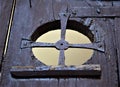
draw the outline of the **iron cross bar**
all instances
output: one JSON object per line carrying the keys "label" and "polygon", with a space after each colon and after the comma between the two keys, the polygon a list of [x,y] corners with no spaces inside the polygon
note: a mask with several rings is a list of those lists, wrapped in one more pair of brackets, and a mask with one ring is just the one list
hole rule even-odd
{"label": "iron cross bar", "polygon": [[70,16],[70,13],[59,13],[61,25],[61,40],[65,40],[65,39],[66,32],[67,22]]}
{"label": "iron cross bar", "polygon": [[64,51],[69,48],[81,48],[92,49],[97,50],[103,52],[104,52],[104,50],[101,44],[100,43],[96,43],[84,44],[70,44],[66,41],[65,40],[66,32],[67,22],[70,16],[70,13],[60,13],[59,16],[60,16],[61,30],[61,39],[56,42],[57,43],[53,43],[39,42],[35,42],[25,39],[22,40],[22,43],[21,48],[24,49],[22,48],[27,48],[42,47],[54,47],[59,50],[60,50],[59,56],[59,60],[58,64],[61,65],[65,65],[65,56]]}
{"label": "iron cross bar", "polygon": [[59,63],[57,64],[61,65],[65,65],[65,55],[64,50],[68,48],[69,46],[68,47],[68,43],[69,42],[65,41],[65,37],[66,33],[67,22],[70,16],[70,13],[59,13],[61,26],[61,40],[59,40],[56,44],[57,49],[61,50],[60,51],[59,56]]}
{"label": "iron cross bar", "polygon": [[27,40],[22,40],[21,48],[23,49],[26,48],[43,47],[53,47],[59,50],[60,50],[59,56],[59,60],[58,64],[61,65],[65,65],[65,56],[64,51],[68,49],[69,48],[78,48],[93,49],[99,51],[104,52],[104,50],[101,44],[102,43],[95,43],[81,44],[70,44],[66,41],[62,40],[57,41],[56,43],[52,43],[38,42],[34,42]]}
{"label": "iron cross bar", "polygon": [[70,44],[66,41],[60,41],[62,40],[55,42],[57,43],[53,43],[39,42],[35,42],[25,39],[22,40],[21,49],[28,48],[42,47],[51,47],[49,48],[53,47],[59,50],[67,50],[69,48],[80,48],[91,49],[99,51],[104,52],[104,48],[103,48],[101,43],[95,43],[81,44]]}

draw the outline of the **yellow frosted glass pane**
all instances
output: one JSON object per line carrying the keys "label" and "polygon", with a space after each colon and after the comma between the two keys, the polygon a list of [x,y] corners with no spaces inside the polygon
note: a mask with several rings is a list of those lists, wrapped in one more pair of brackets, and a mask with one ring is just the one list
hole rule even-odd
{"label": "yellow frosted glass pane", "polygon": [[[65,51],[65,64],[68,65],[80,65],[84,63],[91,58],[92,54],[93,54],[93,50],[87,49],[74,48],[70,48],[66,50]],[[47,65],[58,65],[59,52],[60,51],[55,48],[33,48],[32,50],[34,55],[35,55],[36,58],[42,62]],[[76,44],[79,43],[79,44],[84,43],[91,43],[91,41],[84,35],[78,32],[73,30],[67,29],[66,34],[66,40],[67,42]],[[55,43],[60,40],[60,30],[52,30],[54,31],[50,31],[44,34],[37,39],[36,42],[48,42]]]}

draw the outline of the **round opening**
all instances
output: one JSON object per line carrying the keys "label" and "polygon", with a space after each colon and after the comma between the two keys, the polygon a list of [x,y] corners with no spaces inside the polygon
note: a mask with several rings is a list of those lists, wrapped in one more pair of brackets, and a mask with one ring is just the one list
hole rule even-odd
{"label": "round opening", "polygon": [[[79,65],[83,64],[89,60],[93,54],[93,50],[88,49],[76,48],[69,48],[65,50],[65,65]],[[38,47],[40,48],[36,47],[38,48],[32,48],[33,53],[35,57],[43,63],[47,65],[58,65],[59,55],[59,50],[55,48],[42,48]],[[71,29],[67,29],[66,32],[66,37],[65,41],[67,41],[69,43],[76,44],[80,44],[91,43],[92,39],[88,38],[89,37],[79,32],[72,29],[71,31]],[[60,29],[56,29],[56,30],[49,31],[40,36],[36,39],[36,42],[42,42],[55,43],[59,41],[60,39],[60,31],[61,33]],[[62,47],[66,44],[64,43],[63,43],[58,44]]]}
{"label": "round opening", "polygon": [[74,20],[70,20],[67,22],[66,39],[62,43],[58,43],[62,41],[60,41],[60,20],[56,20],[56,21],[46,23],[39,27],[32,33],[31,38],[32,41],[41,42],[57,43],[56,44],[56,48],[45,48],[47,47],[42,48],[38,47],[36,48],[32,48],[33,53],[36,58],[42,62],[47,65],[58,65],[58,61],[60,49],[66,50],[65,51],[65,64],[68,65],[79,65],[83,64],[89,60],[93,54],[93,50],[88,49],[76,48],[70,48],[68,47],[68,43],[77,44],[77,43],[80,44],[89,43],[94,42],[94,36],[90,30],[89,30],[87,26],[86,26],[81,23]]}
{"label": "round opening", "polygon": [[[32,32],[31,39],[32,41],[36,41],[40,36],[52,30],[60,29],[60,21],[58,20],[55,21],[46,23],[47,24],[44,24],[36,29],[34,32],[33,34]],[[81,23],[74,20],[69,20],[67,23],[67,29],[71,29],[79,32],[83,34],[89,38],[91,42],[94,42],[94,36],[90,30],[89,30],[87,26],[86,26]],[[55,38],[54,35],[52,39]]]}
{"label": "round opening", "polygon": [[63,43],[60,44],[63,45]]}

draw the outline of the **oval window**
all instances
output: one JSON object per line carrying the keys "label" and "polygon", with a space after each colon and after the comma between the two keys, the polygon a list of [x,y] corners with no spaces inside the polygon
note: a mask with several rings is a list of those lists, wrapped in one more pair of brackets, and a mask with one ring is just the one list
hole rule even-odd
{"label": "oval window", "polygon": [[[92,49],[76,48],[67,48],[69,49],[65,50],[65,65],[81,65],[88,61],[91,57],[93,55],[93,51]],[[60,51],[55,48],[40,48],[36,47],[38,48],[32,48],[33,53],[36,58],[42,62],[47,65],[58,65],[59,52]],[[79,43],[77,44],[91,43],[90,39],[88,37],[77,31],[69,29],[67,29],[66,32],[66,41],[70,43],[76,44]],[[58,30],[53,30],[46,33],[40,36],[36,41],[37,42],[45,42],[56,43],[59,39],[60,41],[60,29],[56,29]]]}

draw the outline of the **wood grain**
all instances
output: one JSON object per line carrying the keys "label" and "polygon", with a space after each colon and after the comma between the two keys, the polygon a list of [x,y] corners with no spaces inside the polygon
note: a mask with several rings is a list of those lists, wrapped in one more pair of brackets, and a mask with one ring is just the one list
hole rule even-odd
{"label": "wood grain", "polygon": [[[115,44],[116,44],[115,38],[115,34],[114,30],[115,30],[114,22],[114,18],[116,15],[119,16],[118,8],[115,8],[114,10],[116,14],[111,18],[112,17],[108,15],[111,15],[112,11],[105,10],[107,11],[108,16],[104,16],[104,18],[100,18],[98,12],[99,14],[99,9],[97,14],[95,15],[96,17],[92,16],[93,20],[92,24],[88,26],[87,25],[87,29],[91,27],[91,25],[95,25],[93,29],[91,29],[94,34],[94,41],[96,42],[101,41],[104,46],[105,52],[106,53],[95,51],[93,55],[89,61],[85,63],[88,64],[100,64],[101,66],[101,77],[100,79],[88,78],[77,78],[79,77],[73,78],[41,78],[25,79],[27,78],[21,79],[16,79],[11,76],[10,70],[12,66],[34,66],[36,67],[41,65],[41,62],[37,60],[34,56],[31,50],[31,48],[21,49],[21,42],[22,38],[26,38],[31,39],[31,36],[37,28],[49,22],[49,23],[53,21],[59,20],[59,16],[58,13],[61,12],[65,12],[65,8],[71,9],[69,8],[78,6],[76,7],[82,8],[80,7],[85,7],[89,9],[95,9],[99,6],[101,7],[112,6],[111,2],[100,2],[90,3],[93,5],[89,5],[87,2],[83,2],[78,0],[70,0],[69,2],[66,0],[31,0],[31,2],[28,0],[17,0],[16,4],[16,8],[11,32],[9,45],[8,48],[8,52],[5,58],[6,62],[3,63],[3,72],[2,77],[1,87],[40,87],[69,87],[118,87],[118,75],[116,70],[117,68],[117,61],[116,57],[117,57]],[[79,21],[81,25],[82,22],[79,20],[85,21],[85,19],[90,17],[91,12],[87,13],[87,10],[79,9],[81,11],[76,14],[81,15],[85,15],[85,18],[79,18],[77,17],[72,20]]]}
{"label": "wood grain", "polygon": [[42,66],[38,67],[30,66],[13,66],[10,71],[13,77],[18,78],[42,78],[40,77],[47,78],[54,78],[52,77],[57,78],[62,78],[69,77],[67,78],[76,77],[84,77],[85,79],[85,77],[89,78],[87,77],[94,78],[100,78],[101,74],[101,70],[100,65],[92,65],[88,64],[90,65],[73,66]]}
{"label": "wood grain", "polygon": [[4,0],[5,1],[1,0],[0,3],[0,65],[1,67],[1,62],[3,58],[4,49],[5,45],[5,42],[7,34],[8,27],[10,18],[11,11],[13,2],[13,0],[8,0],[10,1]]}
{"label": "wood grain", "polygon": [[2,71],[1,69],[3,69],[2,65],[3,67],[2,63],[3,65],[3,62],[5,62],[4,58],[5,54],[4,54],[6,39],[8,30],[10,21],[11,12],[12,8],[13,0],[0,0],[0,87],[1,87],[2,75],[1,77]]}
{"label": "wood grain", "polygon": [[116,18],[115,21],[115,31],[116,45],[116,50],[117,58],[116,56],[117,61],[115,62],[117,62],[117,66],[118,78],[119,79],[118,82],[120,87],[120,39],[119,35],[120,31],[120,18]]}

